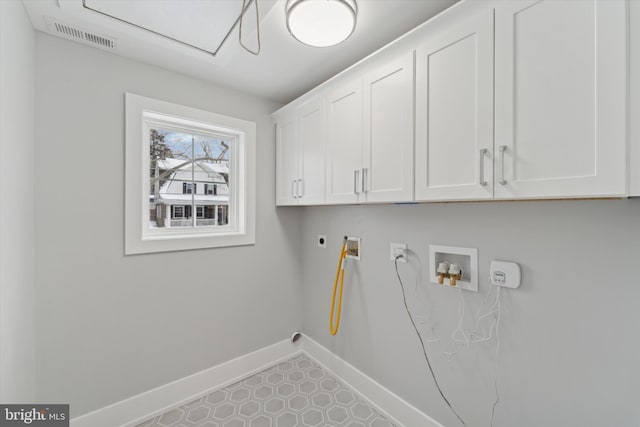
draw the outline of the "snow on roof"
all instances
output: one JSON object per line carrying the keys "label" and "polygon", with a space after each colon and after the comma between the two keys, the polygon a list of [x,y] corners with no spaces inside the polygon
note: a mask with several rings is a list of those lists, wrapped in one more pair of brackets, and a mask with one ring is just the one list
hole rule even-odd
{"label": "snow on roof", "polygon": [[166,159],[162,159],[158,160],[158,168],[161,169],[166,170],[173,169],[181,165],[187,161],[184,159],[180,159],[168,158]]}
{"label": "snow on roof", "polygon": [[222,174],[229,174],[229,170],[228,163],[212,163],[198,162],[199,166],[203,169],[208,172],[212,172]]}
{"label": "snow on roof", "polygon": [[[189,163],[184,164],[189,160],[183,159],[168,158],[164,159],[158,160],[158,165],[159,169],[168,170],[178,168],[191,170],[191,164]],[[198,166],[207,172],[210,172],[224,174],[229,174],[229,170],[228,163],[226,162],[215,163],[202,161],[197,161]]]}

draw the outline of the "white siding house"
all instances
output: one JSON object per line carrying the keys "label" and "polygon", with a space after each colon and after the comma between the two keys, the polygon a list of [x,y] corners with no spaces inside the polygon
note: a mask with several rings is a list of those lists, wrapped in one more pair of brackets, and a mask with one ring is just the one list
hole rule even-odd
{"label": "white siding house", "polygon": [[[150,200],[150,215],[151,223],[159,227],[202,226],[215,226],[228,224],[229,187],[229,169],[227,161],[197,160],[193,162],[187,159],[178,159],[170,158],[157,161],[157,180],[151,179],[152,185]],[[154,182],[158,182],[158,187],[154,186]]]}

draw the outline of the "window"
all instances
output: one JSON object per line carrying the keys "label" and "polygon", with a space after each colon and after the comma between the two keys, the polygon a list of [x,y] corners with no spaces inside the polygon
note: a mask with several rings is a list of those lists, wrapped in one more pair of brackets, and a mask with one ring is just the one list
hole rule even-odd
{"label": "window", "polygon": [[217,195],[217,184],[209,184],[205,183],[205,194],[208,195]]}
{"label": "window", "polygon": [[173,211],[172,216],[172,218],[177,219],[181,219],[185,217],[184,206],[172,206]]}
{"label": "window", "polygon": [[[183,186],[182,193],[185,194],[196,194],[197,192],[197,184],[192,182],[183,182]],[[161,158],[160,161],[162,160]]]}
{"label": "window", "polygon": [[126,93],[126,190],[125,253],[129,254],[252,244],[255,239],[255,123]]}

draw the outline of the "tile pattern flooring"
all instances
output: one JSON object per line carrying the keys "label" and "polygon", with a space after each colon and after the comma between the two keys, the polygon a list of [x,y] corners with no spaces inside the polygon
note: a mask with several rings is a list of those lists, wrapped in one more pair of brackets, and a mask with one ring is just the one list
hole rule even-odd
{"label": "tile pattern flooring", "polygon": [[393,427],[392,423],[341,382],[304,355],[300,355],[252,376],[246,379],[142,423],[135,427],[292,427],[297,426],[330,427]]}

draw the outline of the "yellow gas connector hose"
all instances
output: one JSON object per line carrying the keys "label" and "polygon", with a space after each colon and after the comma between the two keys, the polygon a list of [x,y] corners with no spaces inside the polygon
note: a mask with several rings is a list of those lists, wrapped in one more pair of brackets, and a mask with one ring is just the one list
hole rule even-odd
{"label": "yellow gas connector hose", "polygon": [[[341,250],[337,270],[333,290],[330,314],[330,331],[331,335],[336,335],[338,331],[340,323],[343,290],[345,269],[344,271],[344,265],[346,258],[347,251],[346,250],[346,237],[344,238]],[[338,303],[336,321],[335,328],[334,325],[334,313],[336,298],[336,293],[338,285],[340,281],[340,286]]]}

